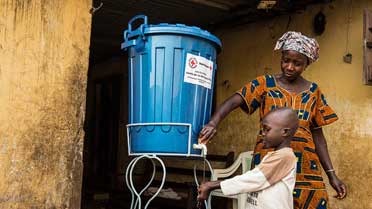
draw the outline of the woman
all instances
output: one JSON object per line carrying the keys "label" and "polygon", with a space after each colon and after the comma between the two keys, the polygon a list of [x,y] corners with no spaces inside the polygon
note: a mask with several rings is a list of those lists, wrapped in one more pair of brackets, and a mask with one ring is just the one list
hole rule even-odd
{"label": "woman", "polygon": [[[281,62],[281,69],[282,73],[274,75],[267,75],[258,77],[243,87],[235,94],[226,100],[217,110],[212,117],[208,124],[204,126],[200,133],[200,142],[205,144],[213,137],[216,132],[216,128],[220,121],[229,113],[240,106],[247,114],[252,114],[255,110],[259,110],[261,119],[270,111],[279,107],[290,107],[297,112],[300,122],[300,126],[291,142],[291,146],[295,153],[298,159],[297,168],[296,185],[293,193],[295,209],[304,209],[311,208],[324,209],[329,208],[328,203],[328,197],[322,177],[321,172],[321,165],[328,177],[330,183],[337,193],[336,198],[343,199],[347,193],[345,184],[338,178],[332,165],[328,152],[326,140],[323,134],[322,126],[327,125],[337,120],[337,116],[327,103],[324,96],[316,84],[306,80],[301,75],[307,66],[318,59],[319,46],[315,39],[309,38],[297,32],[286,32],[278,41],[274,50],[281,49],[282,53]],[[268,150],[263,148],[262,139],[259,133],[254,151],[253,166],[258,165]]]}

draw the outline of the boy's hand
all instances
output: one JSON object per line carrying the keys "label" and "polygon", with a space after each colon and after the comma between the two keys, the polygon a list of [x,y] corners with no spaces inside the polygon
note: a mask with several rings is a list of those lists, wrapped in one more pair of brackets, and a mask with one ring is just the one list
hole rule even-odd
{"label": "boy's hand", "polygon": [[199,202],[203,202],[203,201],[208,199],[211,189],[210,185],[209,187],[209,182],[204,182],[206,183],[202,183],[199,187],[198,190],[198,194],[197,198]]}
{"label": "boy's hand", "polygon": [[198,191],[198,197],[197,197],[199,202],[206,200],[207,200],[212,190],[221,188],[220,183],[222,181],[216,180],[218,181],[210,181],[204,182],[199,186]]}
{"label": "boy's hand", "polygon": [[329,181],[332,187],[336,190],[337,194],[337,195],[333,196],[338,199],[344,199],[346,197],[347,193],[347,189],[345,184],[333,173],[333,174],[329,176]]}
{"label": "boy's hand", "polygon": [[203,144],[207,144],[210,140],[216,133],[216,125],[212,122],[208,122],[210,123],[206,124],[200,132],[199,135],[199,143]]}

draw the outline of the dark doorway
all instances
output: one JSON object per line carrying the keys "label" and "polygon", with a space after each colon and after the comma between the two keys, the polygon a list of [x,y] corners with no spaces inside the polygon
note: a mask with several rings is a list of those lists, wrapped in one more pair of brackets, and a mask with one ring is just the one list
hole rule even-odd
{"label": "dark doorway", "polygon": [[107,190],[115,188],[115,180],[114,176],[116,172],[118,145],[119,122],[120,100],[120,92],[121,78],[115,77],[109,79],[97,82],[96,83],[96,87],[95,110],[96,114],[95,127],[95,135],[94,140],[91,146],[91,150],[93,154],[91,158],[92,172],[92,176],[94,179],[94,184],[96,188]]}
{"label": "dark doorway", "polygon": [[121,95],[123,76],[118,75],[96,80],[90,80],[88,85],[87,110],[85,129],[84,162],[83,187],[83,191],[82,208],[96,208],[89,204],[95,200],[100,200],[105,206],[110,198],[110,194],[114,191],[118,190],[121,185],[118,181],[118,168],[119,142],[120,132],[119,128],[120,120]]}

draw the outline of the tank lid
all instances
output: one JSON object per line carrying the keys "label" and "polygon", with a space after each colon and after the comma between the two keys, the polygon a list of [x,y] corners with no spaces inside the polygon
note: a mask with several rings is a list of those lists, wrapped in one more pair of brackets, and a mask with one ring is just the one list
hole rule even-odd
{"label": "tank lid", "polygon": [[[124,32],[124,43],[122,44],[122,48],[126,48],[134,43],[134,41],[129,41],[140,36],[145,36],[148,34],[176,34],[196,36],[202,38],[206,39],[214,43],[217,47],[217,51],[220,51],[222,46],[221,41],[215,36],[209,32],[198,27],[194,26],[188,26],[184,24],[170,24],[166,23],[154,24],[148,24],[148,20],[147,16],[143,15],[137,15],[131,19],[128,23],[128,28]],[[132,30],[132,24],[136,21],[143,21],[138,28]]]}
{"label": "tank lid", "polygon": [[[206,30],[202,30],[201,28],[194,26],[188,26],[184,24],[175,24],[162,23],[158,24],[152,24],[145,26],[144,27],[144,34],[157,34],[161,33],[168,34],[183,34],[200,37],[206,39],[215,43],[219,48],[219,50],[222,46],[222,45],[221,41],[215,36]],[[132,38],[134,36],[138,36],[140,32],[139,30],[137,34],[132,33],[128,35],[128,38]]]}

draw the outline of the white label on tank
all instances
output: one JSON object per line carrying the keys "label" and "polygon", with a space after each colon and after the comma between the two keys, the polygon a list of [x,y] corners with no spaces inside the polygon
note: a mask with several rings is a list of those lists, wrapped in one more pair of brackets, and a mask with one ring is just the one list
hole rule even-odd
{"label": "white label on tank", "polygon": [[213,70],[213,62],[203,57],[187,53],[186,59],[185,68],[184,82],[190,83],[202,86],[206,88],[211,89]]}

